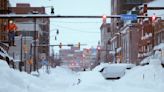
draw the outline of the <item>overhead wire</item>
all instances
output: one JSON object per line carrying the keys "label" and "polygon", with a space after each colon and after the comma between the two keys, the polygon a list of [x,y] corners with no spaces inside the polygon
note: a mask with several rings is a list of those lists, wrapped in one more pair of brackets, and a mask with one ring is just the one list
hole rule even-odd
{"label": "overhead wire", "polygon": [[[61,25],[59,26],[58,24],[57,26],[60,31],[60,28],[67,29],[75,32],[80,32],[80,33],[96,33],[96,34],[99,34],[100,32],[90,32],[90,31],[85,31],[80,29],[75,29],[76,28],[66,27],[66,26],[62,26]],[[51,29],[51,30],[54,30],[54,29]],[[55,28],[55,29],[57,29]]]}
{"label": "overhead wire", "polygon": [[[52,31],[57,29],[61,30],[62,29],[62,30],[69,30],[69,31],[73,31],[73,32],[86,33],[86,34],[100,34],[100,32],[90,32],[90,31],[85,31],[85,30],[77,29],[77,28],[72,28],[73,27],[63,26],[63,25],[56,25],[60,23],[62,24],[62,23],[67,23],[70,24],[71,22],[72,24],[77,24],[78,23],[79,24],[83,23],[83,24],[93,24],[94,23],[94,24],[96,23],[99,24],[103,22],[92,22],[92,21],[83,21],[83,22],[79,22],[79,21],[77,22],[77,21],[57,21],[55,20],[54,22],[52,19],[51,22],[55,23],[54,25],[55,25],[56,28],[50,29]],[[52,37],[56,36],[56,34],[50,35]],[[51,25],[53,25],[52,23]],[[89,30],[89,29],[86,29]],[[58,23],[56,24],[56,23]],[[92,29],[93,30],[93,29]],[[96,30],[96,29],[95,29]]]}
{"label": "overhead wire", "polygon": [[95,22],[87,21],[81,22],[77,21],[79,22],[75,21],[58,21],[54,20],[56,21],[52,21],[50,22],[61,23],[81,23],[79,24],[84,23],[84,24],[88,23],[87,24],[89,23],[94,24],[92,23],[97,23],[98,24],[103,22]]}

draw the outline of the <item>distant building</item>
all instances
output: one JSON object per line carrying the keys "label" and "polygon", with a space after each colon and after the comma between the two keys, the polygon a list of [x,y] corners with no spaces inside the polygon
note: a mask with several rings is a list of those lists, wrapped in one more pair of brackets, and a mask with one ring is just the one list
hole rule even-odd
{"label": "distant building", "polygon": [[99,62],[95,59],[97,59],[97,49],[93,48],[84,48],[83,51],[83,60],[82,64],[83,68],[88,69],[89,69],[89,70],[94,68]]}
{"label": "distant building", "polygon": [[[42,45],[44,44],[49,45],[49,23],[50,25],[49,21],[50,22],[48,18],[42,18],[40,19],[36,19],[36,26],[37,26],[42,30],[39,32],[43,34],[38,34],[37,32],[38,36],[37,36],[39,39],[39,44],[43,44]],[[16,7],[12,7],[10,8],[12,12],[12,13],[19,14],[31,14],[35,12],[36,13],[41,14],[45,14],[45,7],[31,7],[30,4],[26,3],[17,3]],[[31,28],[29,29],[33,29],[33,31],[31,31],[30,33],[32,37],[34,34],[34,29],[35,31],[34,26],[34,19],[24,18],[22,19],[15,19],[15,22],[19,24],[21,26],[19,26],[22,30],[21,30],[20,30],[23,34],[24,36],[28,34],[29,32],[28,30],[28,32],[24,31],[23,30],[24,29],[28,29],[28,25],[30,26],[31,24]],[[43,47],[39,47],[39,53],[46,53],[47,57],[49,54],[49,46],[45,46]],[[19,28],[17,29],[19,30]],[[38,37],[39,36],[41,37]]]}
{"label": "distant building", "polygon": [[83,60],[82,54],[83,55],[82,51],[79,51],[81,50],[77,47],[71,47],[71,49],[60,49],[59,54],[59,55],[61,59],[61,65],[64,65],[76,71],[82,70],[81,69],[81,65],[80,64]]}

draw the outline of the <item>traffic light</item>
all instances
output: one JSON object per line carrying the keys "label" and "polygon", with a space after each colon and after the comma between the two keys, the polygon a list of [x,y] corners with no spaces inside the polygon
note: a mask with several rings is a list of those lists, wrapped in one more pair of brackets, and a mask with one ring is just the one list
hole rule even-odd
{"label": "traffic light", "polygon": [[150,22],[153,22],[151,23],[155,22],[155,21],[157,18],[155,14],[153,16],[149,17]]}
{"label": "traffic light", "polygon": [[99,46],[97,46],[97,50],[100,51],[101,49],[101,47]]}
{"label": "traffic light", "polygon": [[78,46],[78,48],[80,48],[80,44],[81,45],[79,41]]}
{"label": "traffic light", "polygon": [[62,43],[60,43],[59,46],[60,50],[62,47]]}
{"label": "traffic light", "polygon": [[102,16],[103,22],[104,23],[106,23],[106,20],[107,16],[105,15]]}
{"label": "traffic light", "polygon": [[54,7],[51,7],[51,14],[54,14]]}
{"label": "traffic light", "polygon": [[57,37],[55,35],[55,40],[57,40]]}
{"label": "traffic light", "polygon": [[59,34],[59,30],[57,28],[56,34],[58,35]]}
{"label": "traffic light", "polygon": [[156,19],[155,13],[151,18],[151,19],[153,23]]}

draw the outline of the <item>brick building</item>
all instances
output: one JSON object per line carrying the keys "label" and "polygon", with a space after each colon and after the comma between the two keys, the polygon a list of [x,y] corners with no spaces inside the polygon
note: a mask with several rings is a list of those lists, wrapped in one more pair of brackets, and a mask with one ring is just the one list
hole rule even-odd
{"label": "brick building", "polygon": [[61,59],[61,65],[67,66],[68,67],[73,70],[77,71],[81,70],[81,65],[80,64],[83,60],[82,56],[83,54],[82,50],[81,52],[80,49],[77,47],[72,47],[69,49],[60,49],[59,51],[59,55]]}
{"label": "brick building", "polygon": [[[110,42],[110,49],[112,51],[108,53],[113,53],[113,55],[110,55],[114,58],[110,59],[109,58],[109,62],[123,62],[138,63],[138,48],[139,50],[138,44],[140,39],[142,27],[141,25],[136,22],[138,21],[124,21],[119,18],[112,18],[111,21],[111,25],[110,23],[111,30],[110,35],[107,36],[111,38],[108,39],[108,42]],[[131,15],[132,14],[139,14],[139,10],[137,10],[137,6],[144,4],[142,3],[147,3],[152,1],[154,0],[111,0],[111,14],[114,15],[126,14],[129,13],[131,11]],[[136,11],[133,11],[130,10],[136,7]],[[105,29],[105,25],[104,28],[100,28],[103,29]],[[106,55],[108,54],[107,52]],[[105,36],[104,34],[103,36]],[[102,43],[101,45],[103,45]]]}
{"label": "brick building", "polygon": [[110,23],[103,23],[100,28],[101,32],[101,43],[100,56],[100,61],[106,62],[110,62],[108,61],[109,55],[109,53],[108,53],[110,49],[109,39],[111,39],[111,30]]}
{"label": "brick building", "polygon": [[[23,3],[19,3],[15,6],[17,7],[12,7],[9,9],[13,12],[11,13],[18,14],[31,14],[35,12],[37,12],[39,14],[45,14],[45,7],[31,7],[30,4]],[[44,44],[49,45],[49,23],[50,25],[49,21],[50,22],[48,18],[38,18],[40,19],[36,19],[36,25],[41,29],[41,33],[43,33],[39,35],[38,33],[38,36],[40,36],[39,39],[39,44]],[[23,19],[14,19],[16,23],[20,24],[22,26],[25,24],[34,25],[34,19],[25,18]],[[39,47],[40,51],[39,49],[39,53],[46,53],[47,57],[49,54],[49,46],[45,46],[43,47]],[[29,32],[31,33],[27,32],[24,32],[20,30],[24,36],[25,35],[31,34],[32,37],[34,35],[34,31]]]}
{"label": "brick building", "polygon": [[[30,55],[34,56],[34,52],[33,52],[34,47],[34,43],[33,43],[35,38],[33,37],[36,37],[37,46],[36,49],[36,62],[41,61],[39,57],[41,54],[45,54],[47,59],[48,59],[49,53],[49,29],[50,29],[49,27],[50,23],[49,18],[40,18],[36,19],[36,23],[34,19],[26,18],[21,19],[17,18],[18,19],[13,19],[16,24],[17,24],[18,28],[18,31],[21,35],[22,33],[23,39],[24,37],[22,44],[23,42],[23,46],[25,42],[26,44],[26,48],[30,48],[28,50],[29,55],[28,53],[29,56],[31,52],[32,54]],[[10,9],[11,13],[16,14],[43,14],[47,13],[45,11],[45,7],[31,7],[30,4],[26,3],[18,3],[17,2],[16,7],[10,7]],[[29,40],[31,42],[27,42],[26,38],[28,38],[31,37],[33,38],[33,41]],[[23,57],[25,56],[20,54],[22,58]],[[23,51],[21,53],[23,52],[24,54],[24,50],[22,47]],[[29,59],[25,59],[26,62]],[[36,35],[34,35],[35,33],[36,31]],[[42,45],[41,47],[38,45]],[[25,58],[21,59],[21,60],[25,60],[23,59]],[[48,46],[43,46],[44,45],[46,45]],[[37,63],[36,63],[37,65],[39,64]],[[11,51],[13,51],[12,49]]]}
{"label": "brick building", "polygon": [[[8,21],[8,19],[0,19],[0,47],[1,45],[4,49],[8,50],[8,45],[3,43],[4,42],[8,41],[7,40],[7,36],[8,37],[7,33],[5,29],[5,26]],[[9,7],[10,5],[8,0],[0,0],[0,14],[7,14],[11,11],[9,11]]]}

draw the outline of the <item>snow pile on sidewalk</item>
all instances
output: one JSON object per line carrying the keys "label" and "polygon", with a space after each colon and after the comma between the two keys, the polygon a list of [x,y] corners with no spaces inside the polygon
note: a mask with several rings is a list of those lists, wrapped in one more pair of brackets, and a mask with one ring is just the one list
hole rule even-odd
{"label": "snow pile on sidewalk", "polygon": [[129,71],[123,78],[118,81],[118,84],[122,84],[120,85],[127,91],[134,89],[132,90],[138,90],[135,92],[162,92],[164,85],[164,70],[161,65],[161,61],[158,59],[150,59],[150,64],[148,65],[142,66],[138,66]]}
{"label": "snow pile on sidewalk", "polygon": [[[1,60],[0,61],[0,80],[1,78],[0,85],[0,92],[28,92],[29,87],[31,83],[30,84],[31,80],[33,80],[37,81],[37,78],[34,77],[27,74],[23,72],[20,72],[16,70],[10,69],[5,61]],[[34,85],[33,88],[34,90]]]}
{"label": "snow pile on sidewalk", "polygon": [[142,64],[143,65],[147,63],[148,65],[150,61],[150,60],[155,59],[159,59],[162,65],[163,63],[164,65],[164,43],[160,43],[159,45],[155,46],[153,50],[156,52],[154,54],[150,56],[145,58],[145,59],[142,60],[140,64]]}
{"label": "snow pile on sidewalk", "polygon": [[72,84],[77,82],[77,78],[76,77],[77,75],[73,72],[71,70],[60,67],[58,67],[54,69],[51,70],[51,74],[46,74],[48,73],[42,72],[40,69],[40,76],[38,77],[28,74],[24,72],[19,72],[18,70],[14,70],[8,67],[7,63],[4,61],[0,60],[0,80],[1,78],[0,85],[0,92],[48,92],[53,92],[54,90],[58,92],[62,92],[66,91],[68,87],[74,85]]}

